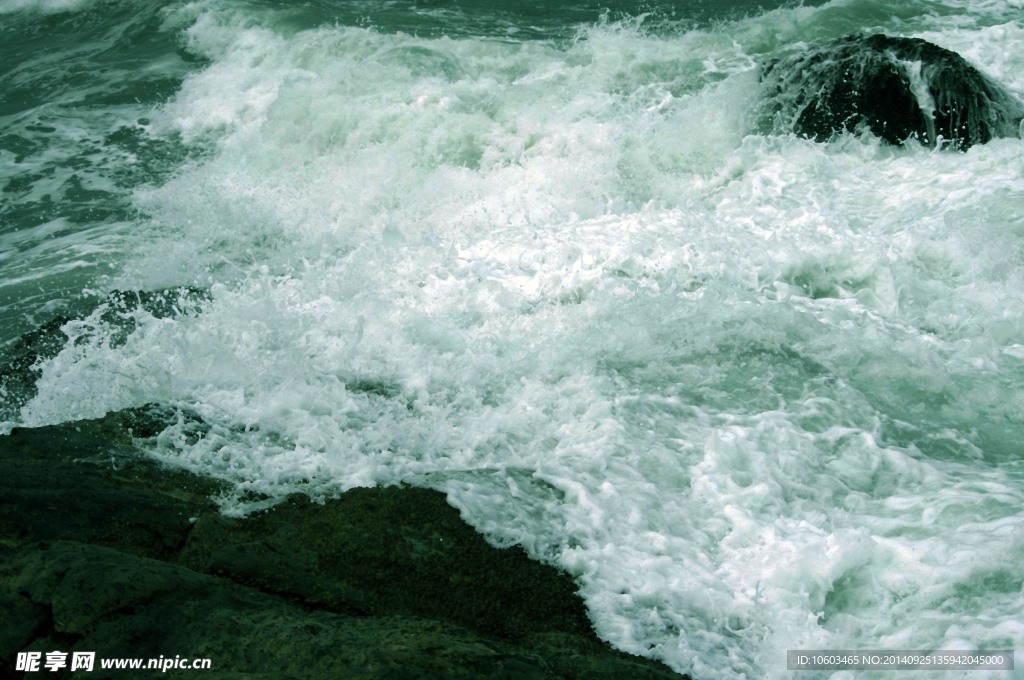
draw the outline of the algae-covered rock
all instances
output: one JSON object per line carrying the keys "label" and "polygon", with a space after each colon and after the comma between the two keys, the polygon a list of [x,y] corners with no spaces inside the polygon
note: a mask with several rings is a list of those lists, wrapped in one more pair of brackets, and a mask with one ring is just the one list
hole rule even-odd
{"label": "algae-covered rock", "polygon": [[[18,677],[11,664],[19,651],[86,651],[102,658],[211,659],[211,671],[168,670],[166,677],[269,678],[348,677],[371,678],[678,678],[661,664],[613,650],[594,636],[572,579],[552,567],[529,560],[520,548],[496,550],[464,523],[439,492],[407,487],[356,489],[320,504],[296,495],[263,512],[244,519],[221,517],[211,499],[224,488],[220,483],[159,465],[139,452],[136,436],[150,437],[183,416],[172,409],[146,407],[114,413],[100,419],[32,429],[17,428],[0,443],[0,677]],[[128,677],[126,670],[102,670],[98,663],[88,677]],[[46,677],[70,677],[66,667]]]}
{"label": "algae-covered rock", "polygon": [[518,547],[497,551],[467,525],[439,492],[417,488],[357,488],[320,507],[298,495],[263,513],[243,520],[203,518],[192,537],[212,552],[204,557],[198,545],[190,545],[183,556],[192,566],[285,593],[302,593],[304,598],[337,609],[428,617],[443,610],[447,619],[483,635],[515,640],[536,632],[559,631],[586,634],[591,628],[571,577],[532,560]]}
{"label": "algae-covered rock", "polygon": [[201,574],[171,563],[128,555],[106,548],[74,542],[60,542],[26,553],[12,565],[18,572],[10,582],[33,601],[47,604],[53,612],[53,632],[48,640],[68,651],[96,651],[109,658],[207,658],[219,669],[249,670],[293,677],[338,677],[337,673],[353,673],[355,677],[386,671],[434,672],[450,676],[489,676],[510,663],[541,678],[551,671],[541,658],[477,638],[457,627],[436,621],[403,617],[353,617],[326,611],[311,611],[300,605],[224,579]]}
{"label": "algae-covered rock", "polygon": [[173,558],[183,547],[192,528],[190,518],[215,509],[210,497],[222,488],[222,484],[168,468],[138,454],[132,434],[146,436],[165,427],[173,416],[168,410],[146,407],[114,413],[104,418],[51,427],[15,429],[0,442],[0,537],[27,542],[77,540],[111,546],[128,552],[163,559]]}

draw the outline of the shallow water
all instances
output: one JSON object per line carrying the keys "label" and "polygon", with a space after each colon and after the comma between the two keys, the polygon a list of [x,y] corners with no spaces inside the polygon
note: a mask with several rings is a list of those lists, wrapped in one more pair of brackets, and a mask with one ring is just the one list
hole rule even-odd
{"label": "shallow water", "polygon": [[956,52],[1024,98],[1024,27],[1020,0],[879,3],[851,0],[757,11],[755,5],[609,4],[259,3],[218,0],[163,4],[89,0],[0,1],[0,164],[5,182],[0,217],[0,341],[9,341],[91,292],[189,285],[212,291],[201,311],[170,319],[135,311],[139,328],[121,345],[97,313],[64,327],[73,343],[43,366],[37,394],[6,427],[61,422],[155,401],[197,410],[213,427],[197,441],[184,422],[152,442],[152,456],[237,483],[224,512],[246,513],[253,493],[329,495],[356,486],[410,482],[439,488],[496,545],[515,543],[576,575],[598,633],[622,649],[655,657],[696,678],[785,677],[787,649],[1024,649],[1024,303],[1024,141],[1009,137],[956,154],[850,135],[825,144],[757,128],[758,63],[859,30],[925,38]]}

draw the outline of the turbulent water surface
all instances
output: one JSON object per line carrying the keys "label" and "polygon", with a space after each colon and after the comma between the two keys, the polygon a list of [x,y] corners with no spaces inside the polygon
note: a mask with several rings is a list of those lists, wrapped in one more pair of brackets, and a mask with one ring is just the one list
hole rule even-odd
{"label": "turbulent water surface", "polygon": [[37,394],[2,428],[62,422],[156,401],[197,411],[212,427],[200,437],[184,421],[150,442],[152,456],[236,484],[224,512],[246,513],[261,494],[334,494],[352,487],[406,482],[443,489],[469,522],[497,545],[516,543],[576,576],[598,634],[622,649],[656,658],[696,678],[785,677],[787,649],[1007,649],[1024,647],[1024,140],[1011,136],[959,152],[884,144],[866,132],[820,143],[759,124],[760,64],[857,31],[921,38],[955,51],[1020,98],[1024,95],[1024,4],[1019,0],[834,0],[814,5],[693,2],[252,1],[0,0],[0,343],[107,291],[192,286],[210,293],[189,312],[170,319],[135,310],[136,329],[124,340],[97,313],[66,325],[67,347],[42,365]]}

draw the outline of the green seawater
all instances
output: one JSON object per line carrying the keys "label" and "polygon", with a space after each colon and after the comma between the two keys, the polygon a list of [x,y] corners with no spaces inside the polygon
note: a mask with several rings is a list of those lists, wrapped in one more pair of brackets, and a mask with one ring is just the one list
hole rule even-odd
{"label": "green seawater", "polygon": [[[1017,96],[1024,97],[1024,27],[1019,0],[835,0],[809,3],[619,2],[140,2],[132,0],[0,0],[0,352],[56,315],[68,314],[58,345],[33,368],[38,392],[0,426],[56,424],[156,402],[203,418],[202,433],[175,426],[144,443],[153,458],[231,483],[222,511],[244,516],[254,495],[334,495],[357,486],[409,483],[437,488],[495,545],[517,544],[576,577],[597,633],[622,649],[658,658],[695,678],[786,677],[787,649],[1024,649],[1024,182],[1024,141],[1008,136],[957,154],[916,146],[890,147],[865,132],[822,143],[757,127],[761,64],[852,33],[875,32],[926,39],[959,53]],[[188,309],[174,315],[104,301],[110,291],[178,289],[198,291]]]}

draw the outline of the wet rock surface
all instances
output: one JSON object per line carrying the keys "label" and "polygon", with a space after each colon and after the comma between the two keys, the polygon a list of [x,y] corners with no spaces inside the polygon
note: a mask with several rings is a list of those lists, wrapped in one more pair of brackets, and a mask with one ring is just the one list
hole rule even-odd
{"label": "wet rock surface", "polygon": [[[142,408],[111,414],[101,419],[15,431],[0,438],[0,677],[13,677],[16,652],[93,651],[99,658],[210,658],[212,671],[148,672],[172,677],[265,678],[345,677],[378,678],[500,677],[505,678],[679,678],[663,665],[613,650],[595,638],[571,578],[551,567],[530,560],[520,548],[495,549],[463,522],[441,493],[415,488],[356,489],[320,505],[298,495],[245,520],[221,516],[211,499],[223,490],[220,483],[168,468],[138,454],[134,437],[157,433],[171,416],[166,409]],[[98,664],[86,677],[133,677],[147,673],[101,669]],[[49,677],[69,677],[67,670],[39,671]]]}
{"label": "wet rock surface", "polygon": [[762,77],[767,86],[769,127],[793,132],[820,141],[827,141],[839,133],[867,130],[891,144],[898,145],[912,139],[932,148],[938,145],[963,150],[998,137],[1019,137],[1024,104],[1006,89],[982,73],[956,53],[920,39],[874,35],[849,36],[766,65]]}

